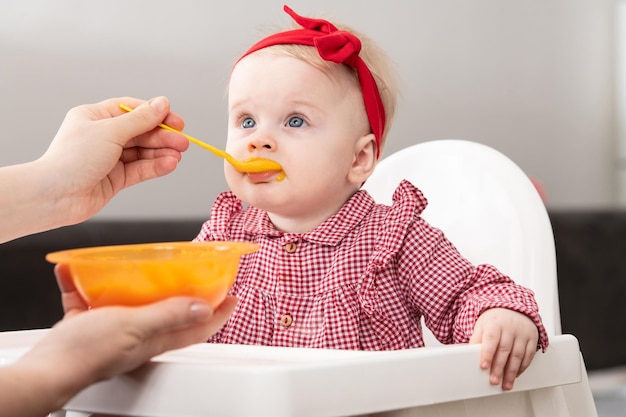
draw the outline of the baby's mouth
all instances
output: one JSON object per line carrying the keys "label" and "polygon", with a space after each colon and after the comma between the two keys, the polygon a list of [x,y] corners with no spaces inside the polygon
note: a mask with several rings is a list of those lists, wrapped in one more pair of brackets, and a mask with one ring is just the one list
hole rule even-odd
{"label": "baby's mouth", "polygon": [[282,181],[286,176],[286,175],[281,165],[277,162],[273,160],[264,158],[251,158],[245,161],[246,169],[241,172],[247,176],[248,180],[253,183],[265,183],[273,180],[278,181]]}
{"label": "baby's mouth", "polygon": [[267,182],[274,181],[281,181],[285,179],[285,171],[276,171],[254,172],[248,172],[246,175],[249,181],[255,183]]}
{"label": "baby's mouth", "polygon": [[246,174],[249,181],[253,183],[266,183],[274,180],[277,181],[282,181],[286,176],[283,170],[278,171],[274,171],[254,172],[249,172]]}
{"label": "baby's mouth", "polygon": [[282,171],[282,166],[274,160],[263,158],[251,158],[240,164],[243,166],[237,169],[243,173],[257,173],[274,172],[278,172]]}

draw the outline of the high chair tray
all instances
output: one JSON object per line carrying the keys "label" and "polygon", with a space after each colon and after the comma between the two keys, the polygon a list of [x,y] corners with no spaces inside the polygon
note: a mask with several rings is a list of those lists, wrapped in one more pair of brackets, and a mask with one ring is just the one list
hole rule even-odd
{"label": "high chair tray", "polygon": [[[88,387],[71,400],[65,408],[69,410],[135,416],[165,417],[232,416],[328,416],[355,415],[490,396],[502,393],[501,388],[489,385],[487,372],[479,369],[479,345],[457,345],[387,352],[371,352],[233,345],[198,344],[158,356],[136,371]],[[546,353],[537,353],[531,366],[516,380],[514,392],[532,390],[581,382],[581,371],[577,339],[569,334],[551,337],[551,344]],[[45,330],[0,333],[0,365],[13,362],[45,334]]]}

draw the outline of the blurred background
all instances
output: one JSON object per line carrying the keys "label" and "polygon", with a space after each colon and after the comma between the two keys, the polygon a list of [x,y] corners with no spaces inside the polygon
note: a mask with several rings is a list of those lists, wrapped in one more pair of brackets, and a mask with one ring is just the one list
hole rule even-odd
{"label": "blurred background", "polygon": [[[622,0],[447,0],[441,1],[293,0],[288,4],[300,14],[329,18],[352,26],[377,40],[396,64],[402,88],[399,109],[384,156],[416,142],[447,138],[462,138],[488,144],[512,158],[545,188],[550,209],[616,208],[626,204],[624,178],[623,117],[624,81],[619,79],[623,56],[619,52],[617,15]],[[3,0],[0,18],[0,120],[3,129],[0,166],[27,161],[42,155],[69,108],[115,96],[127,95],[145,98],[166,94],[171,100],[173,110],[186,118],[186,132],[220,147],[224,145],[226,129],[226,86],[231,66],[245,49],[269,30],[292,24],[282,9],[283,0],[209,2],[198,0],[109,0],[103,3],[78,0]],[[226,187],[222,172],[222,161],[192,145],[175,174],[152,181],[120,194],[97,218],[206,217],[215,195]]]}

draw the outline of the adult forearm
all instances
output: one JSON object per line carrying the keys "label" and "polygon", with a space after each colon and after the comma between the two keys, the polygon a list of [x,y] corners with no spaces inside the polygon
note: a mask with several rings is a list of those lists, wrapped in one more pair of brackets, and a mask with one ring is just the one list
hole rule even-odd
{"label": "adult forearm", "polygon": [[43,417],[60,408],[77,392],[76,388],[64,386],[56,380],[55,376],[45,370],[23,365],[19,363],[0,368],[0,417]]}
{"label": "adult forearm", "polygon": [[53,185],[54,177],[43,169],[38,161],[0,168],[0,243],[31,234],[63,226],[65,219],[61,209],[59,209],[59,198],[55,197]]}

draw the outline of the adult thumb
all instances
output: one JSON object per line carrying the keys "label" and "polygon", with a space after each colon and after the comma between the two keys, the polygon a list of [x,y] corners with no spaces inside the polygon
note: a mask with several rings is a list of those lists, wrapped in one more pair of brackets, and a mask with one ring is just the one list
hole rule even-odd
{"label": "adult thumb", "polygon": [[116,124],[117,137],[125,144],[130,139],[150,131],[159,125],[165,118],[169,112],[170,104],[168,98],[160,96],[152,99],[137,106],[134,110],[113,119]]}

